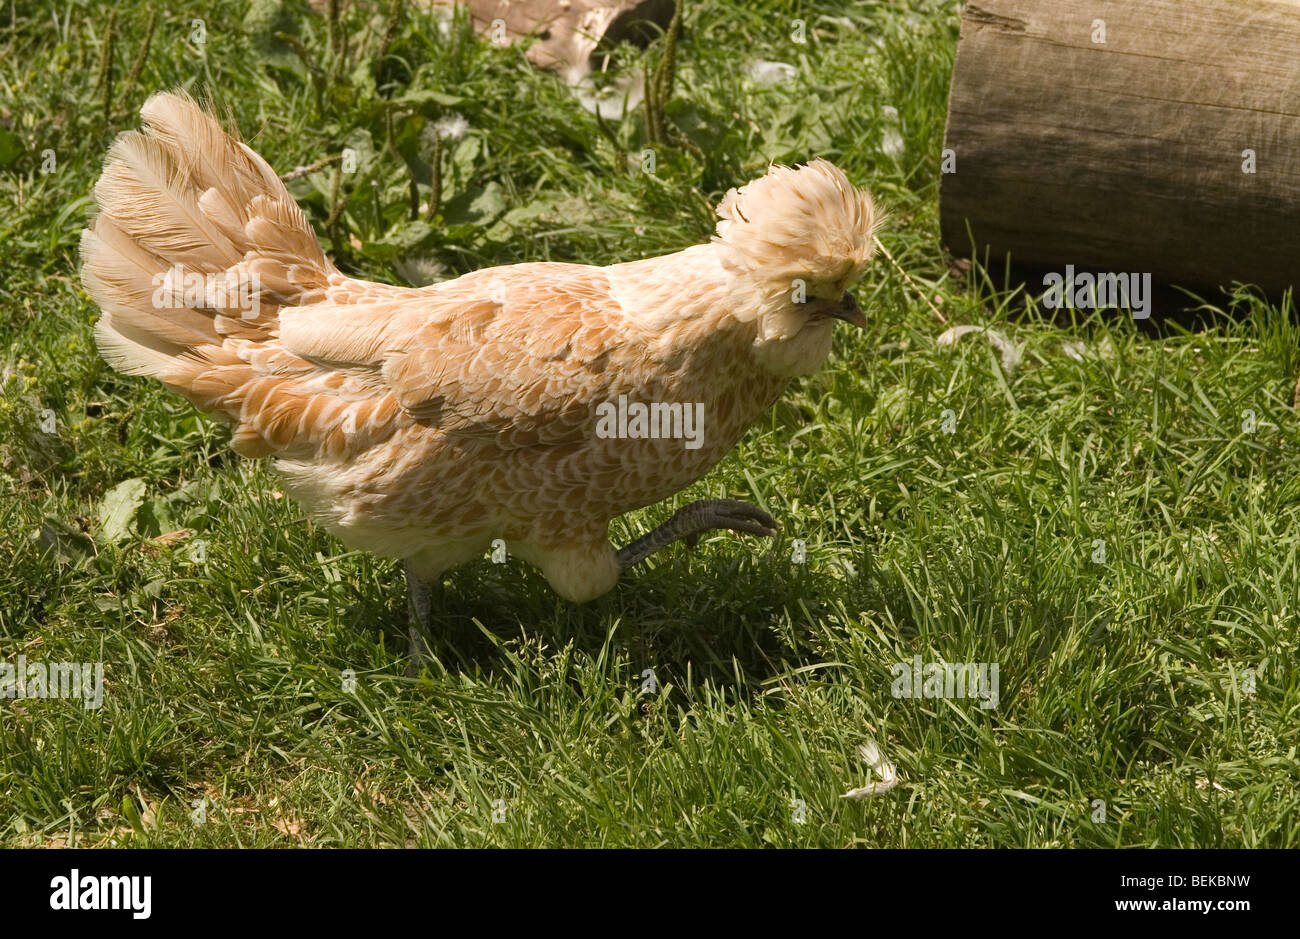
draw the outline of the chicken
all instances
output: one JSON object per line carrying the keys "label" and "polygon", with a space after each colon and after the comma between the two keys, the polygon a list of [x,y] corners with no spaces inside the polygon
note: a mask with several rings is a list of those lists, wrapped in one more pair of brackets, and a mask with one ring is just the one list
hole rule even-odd
{"label": "chicken", "polygon": [[732,500],[692,502],[651,533],[616,551],[607,538],[610,519],[669,497],[707,473],[775,401],[792,378],[816,370],[831,352],[833,322],[866,323],[848,287],[860,277],[872,254],[875,214],[871,198],[824,159],[797,168],[779,167],[723,197],[712,242],[663,256],[600,267],[548,262],[488,268],[419,289],[361,281],[341,274],[325,256],[304,214],[269,165],[184,94],[154,94],[140,110],[145,128],[116,138],[94,192],[100,210],[81,240],[82,284],[103,312],[93,331],[102,356],[123,373],[153,377],[206,412],[233,424],[233,449],[247,457],[271,456],[289,494],[344,544],[405,562],[416,620],[428,629],[429,585],[453,567],[483,555],[497,542],[539,569],[557,594],[579,603],[610,591],[623,572],[675,540],[693,541],[709,528],[772,536],[777,522],[753,505]]}

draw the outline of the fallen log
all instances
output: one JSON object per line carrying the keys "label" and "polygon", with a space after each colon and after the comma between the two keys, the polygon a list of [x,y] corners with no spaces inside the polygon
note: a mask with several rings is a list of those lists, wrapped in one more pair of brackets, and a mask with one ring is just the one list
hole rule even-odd
{"label": "fallen log", "polygon": [[953,253],[1031,265],[1151,274],[1157,282],[1213,287],[1245,281],[1275,293],[1300,282],[1300,0],[981,0],[966,5],[953,73],[940,192],[941,233]]}

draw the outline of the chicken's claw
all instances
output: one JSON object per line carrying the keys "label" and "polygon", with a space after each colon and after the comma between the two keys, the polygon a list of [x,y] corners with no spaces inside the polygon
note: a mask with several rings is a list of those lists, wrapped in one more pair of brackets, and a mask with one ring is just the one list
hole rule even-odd
{"label": "chicken's claw", "polygon": [[617,556],[621,571],[625,571],[674,541],[683,540],[692,548],[705,531],[721,529],[765,537],[775,537],[779,526],[774,518],[758,507],[740,500],[718,499],[695,501],[680,509],[666,522],[618,551]]}

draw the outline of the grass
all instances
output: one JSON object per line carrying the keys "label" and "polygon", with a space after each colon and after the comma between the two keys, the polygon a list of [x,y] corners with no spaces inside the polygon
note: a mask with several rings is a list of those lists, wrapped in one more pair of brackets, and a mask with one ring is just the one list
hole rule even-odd
{"label": "grass", "polygon": [[[0,427],[0,661],[104,662],[103,708],[68,700],[0,700],[0,843],[160,846],[1295,846],[1299,841],[1300,440],[1289,399],[1300,357],[1294,310],[1239,291],[1208,302],[1194,331],[1164,321],[1157,336],[1112,313],[1051,317],[983,273],[955,277],[937,241],[937,177],[958,10],[953,2],[799,4],[768,0],[688,8],[666,115],[678,142],[657,148],[655,174],[637,171],[646,131],[640,113],[600,123],[556,80],[455,25],[415,11],[395,23],[370,3],[348,8],[332,45],[327,22],[291,5],[177,2],[154,18],[145,4],[11,3],[0,14],[0,327],[5,357]],[[264,463],[235,459],[225,430],[157,386],[104,368],[90,339],[95,310],[78,286],[76,247],[104,151],[151,91],[179,86],[210,94],[281,173],[353,150],[355,173],[331,162],[291,183],[333,257],[356,275],[410,283],[493,264],[547,258],[603,263],[666,252],[708,237],[710,203],[775,160],[834,159],[892,212],[882,239],[912,283],[882,257],[857,291],[870,327],[841,333],[827,367],[797,384],[721,466],[678,498],[747,497],[783,520],[784,536],[772,545],[722,534],[660,555],[589,607],[564,604],[522,563],[481,561],[454,571],[436,615],[435,664],[422,679],[404,678],[405,593],[396,565],[348,550],[303,518]],[[997,662],[1001,703],[892,697],[894,663]],[[941,347],[933,303],[950,323],[990,324],[1022,346],[1023,364],[1006,372],[982,335]],[[863,802],[840,796],[872,779],[856,748],[870,738],[899,769],[897,789]],[[756,57],[794,65],[788,84],[757,85],[743,66]],[[663,504],[614,522],[616,543],[645,531],[673,509]],[[432,125],[459,113],[469,131],[440,142],[435,176]],[[615,53],[624,72],[655,67],[662,47]],[[411,218],[411,180],[421,201],[441,188],[436,216]],[[790,42],[796,17],[806,16],[807,43]]]}

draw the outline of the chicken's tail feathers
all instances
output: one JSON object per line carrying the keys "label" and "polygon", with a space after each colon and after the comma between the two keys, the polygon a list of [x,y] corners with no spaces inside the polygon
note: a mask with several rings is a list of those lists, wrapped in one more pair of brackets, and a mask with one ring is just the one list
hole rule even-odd
{"label": "chicken's tail feathers", "polygon": [[301,209],[266,161],[232,135],[186,93],[158,93],[142,106],[143,130],[119,134],[109,152],[94,194],[100,211],[81,238],[82,283],[103,312],[94,330],[101,353],[116,369],[167,381],[188,352],[232,338],[258,340],[275,332],[280,307],[307,304],[323,298],[333,269]]}

